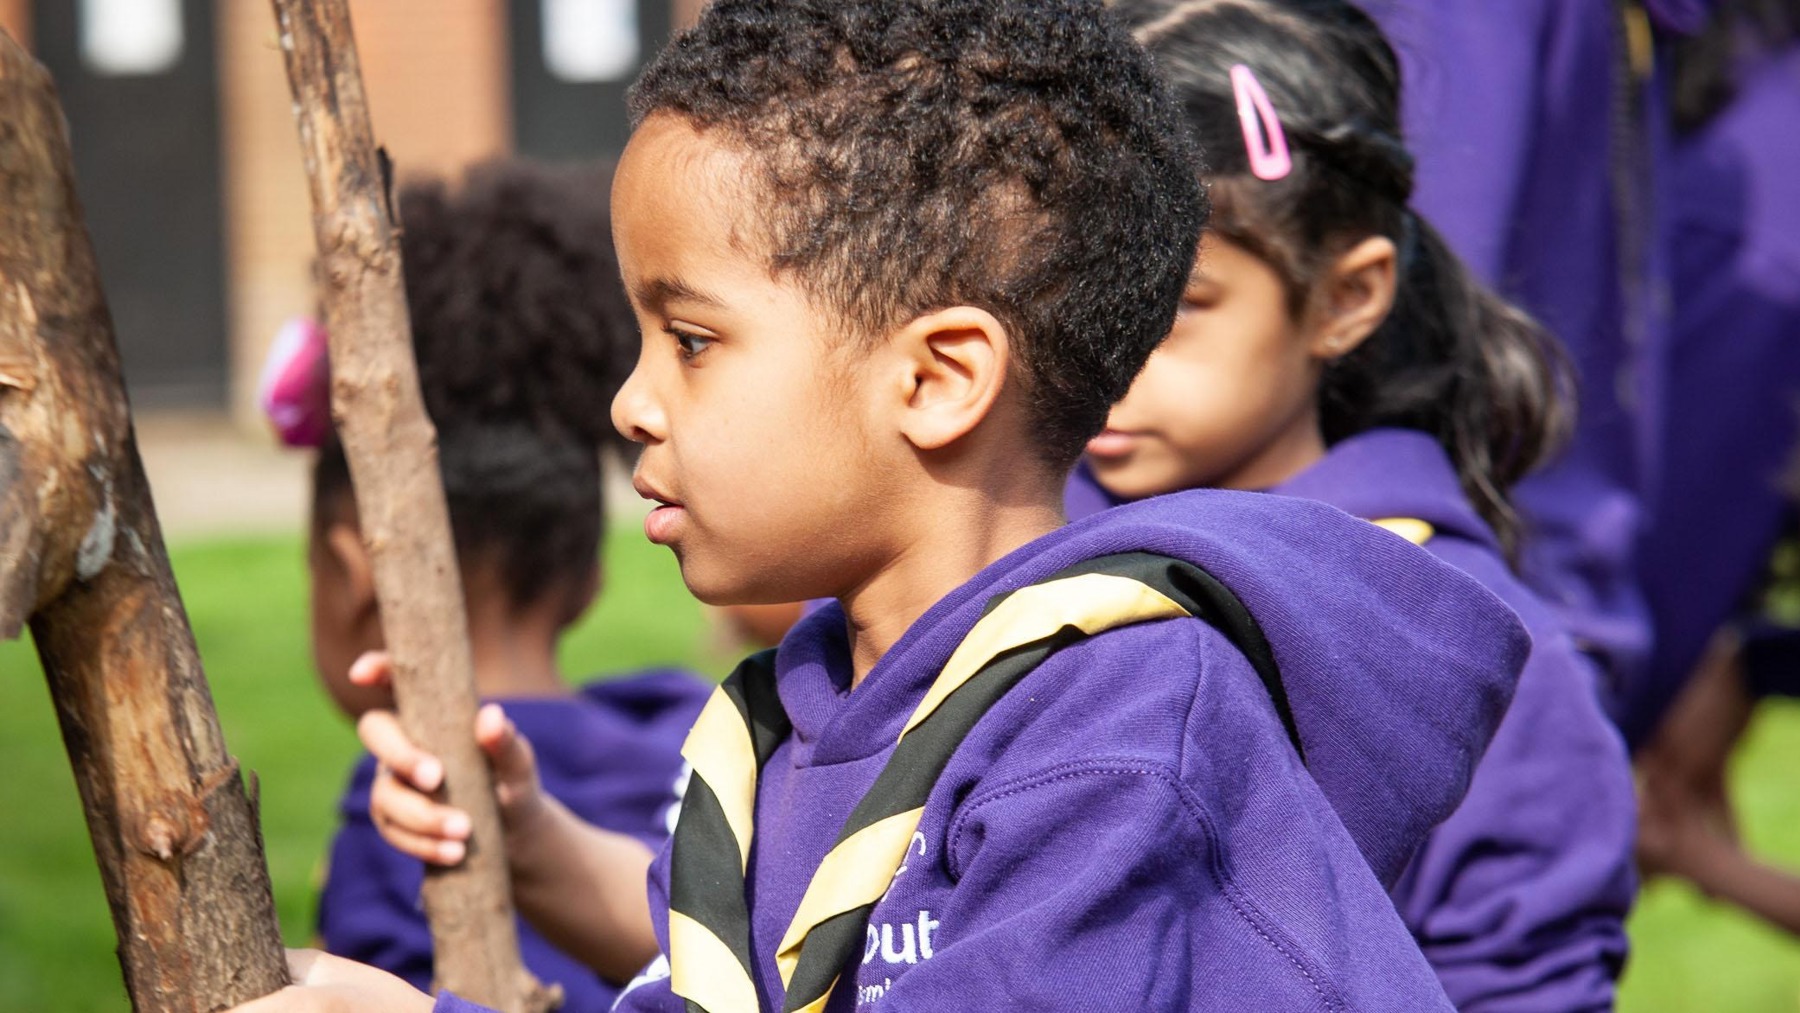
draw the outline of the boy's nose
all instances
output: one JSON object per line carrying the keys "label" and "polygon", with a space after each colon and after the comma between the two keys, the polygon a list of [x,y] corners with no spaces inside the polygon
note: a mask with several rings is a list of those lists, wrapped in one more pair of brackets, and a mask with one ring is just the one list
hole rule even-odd
{"label": "boy's nose", "polygon": [[660,441],[666,435],[666,418],[651,393],[641,363],[627,378],[615,396],[611,406],[611,420],[616,429],[627,439],[640,444],[648,444]]}

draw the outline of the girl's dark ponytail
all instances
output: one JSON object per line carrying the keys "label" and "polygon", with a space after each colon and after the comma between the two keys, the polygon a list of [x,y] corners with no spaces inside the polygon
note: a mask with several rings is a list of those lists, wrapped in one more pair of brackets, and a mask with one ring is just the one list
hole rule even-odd
{"label": "girl's dark ponytail", "polygon": [[[1395,309],[1375,333],[1327,370],[1321,393],[1323,436],[1331,444],[1375,427],[1410,427],[1432,434],[1451,457],[1465,492],[1512,557],[1521,537],[1521,520],[1507,498],[1511,486],[1553,452],[1571,427],[1571,384],[1559,347],[1536,322],[1476,280],[1433,227],[1410,209],[1414,164],[1400,137],[1400,62],[1373,20],[1347,0],[1116,0],[1115,8],[1134,27],[1178,95],[1209,159],[1215,232],[1266,261],[1284,280],[1292,314],[1303,313],[1315,283],[1340,253],[1369,236],[1386,236],[1399,250]],[[1269,96],[1293,152],[1293,170],[1275,181],[1252,177],[1229,71],[1239,63],[1252,69]]]}
{"label": "girl's dark ponytail", "polygon": [[1374,335],[1328,370],[1321,396],[1322,424],[1328,444],[1376,427],[1408,427],[1432,434],[1453,460],[1464,492],[1498,536],[1509,557],[1516,553],[1522,532],[1521,519],[1507,496],[1509,489],[1559,447],[1572,426],[1572,383],[1560,348],[1534,319],[1494,293],[1475,278],[1428,221],[1409,211],[1405,215],[1394,309]]}

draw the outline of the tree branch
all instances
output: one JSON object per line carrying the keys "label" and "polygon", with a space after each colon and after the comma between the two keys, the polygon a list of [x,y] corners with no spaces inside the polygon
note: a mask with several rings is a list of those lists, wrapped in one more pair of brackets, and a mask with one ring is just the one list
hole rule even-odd
{"label": "tree branch", "polygon": [[152,1013],[220,1010],[276,991],[288,978],[255,809],[226,747],[166,555],[136,446],[110,320],[75,191],[63,117],[47,73],[0,32],[0,637],[15,638],[27,620],[51,689],[111,908],[128,992],[136,1010]]}
{"label": "tree branch", "polygon": [[489,768],[472,738],[477,705],[461,587],[437,459],[436,434],[423,406],[413,355],[397,237],[383,165],[375,147],[346,0],[273,0],[312,194],[330,352],[333,410],[355,490],[362,533],[371,555],[384,635],[394,661],[396,696],[401,720],[411,738],[445,762],[447,801],[469,813],[474,824],[467,859],[455,869],[429,871],[424,892],[439,985],[485,1004],[520,1013],[550,1008],[555,998],[532,978],[519,958],[510,889]]}

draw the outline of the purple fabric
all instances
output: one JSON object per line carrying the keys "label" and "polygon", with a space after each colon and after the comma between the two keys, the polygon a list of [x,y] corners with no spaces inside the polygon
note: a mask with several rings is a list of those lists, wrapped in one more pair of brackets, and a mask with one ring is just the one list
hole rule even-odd
{"label": "purple fabric", "polygon": [[433,1013],[497,1013],[492,1009],[461,998],[447,991],[438,993],[433,1008]]}
{"label": "purple fabric", "polygon": [[1644,0],[1644,6],[1655,28],[1662,33],[1673,35],[1689,35],[1696,34],[1705,27],[1714,8],[1718,6],[1716,0]]}
{"label": "purple fabric", "polygon": [[[962,744],[929,798],[906,866],[873,913],[861,963],[848,971],[827,1009],[945,1010],[950,1009],[1450,1009],[1445,996],[1384,892],[1427,832],[1453,810],[1509,699],[1528,644],[1512,612],[1473,581],[1405,542],[1317,503],[1254,494],[1202,491],[1149,500],[1072,524],[1002,559],[927,611],[852,694],[842,612],[835,604],[806,617],[780,645],[778,691],[795,728],[760,778],[748,879],[757,977],[768,1009],[783,998],[772,955],[806,884],[848,813],[885,763],[901,724],[992,595],[1038,580],[1078,560],[1141,549],[1196,561],[1232,588],[1261,621],[1283,672],[1310,765],[1303,768],[1249,664],[1208,624],[1174,619],[1118,629],[1060,650],[998,703]],[[660,967],[626,990],[620,1010],[681,1009]],[[652,867],[652,911],[666,945],[668,849]]]}
{"label": "purple fabric", "polygon": [[1509,571],[1492,532],[1468,504],[1448,457],[1430,436],[1411,430],[1375,430],[1337,444],[1324,460],[1275,492],[1319,500],[1364,518],[1411,517],[1431,523],[1437,532],[1425,547],[1478,580],[1520,614],[1535,643],[1512,703],[1457,811],[1433,832],[1393,892],[1397,906],[1458,1009],[1467,1013],[1570,1013],[1613,1009],[1615,982],[1628,951],[1624,923],[1635,893],[1633,784],[1625,745],[1600,706],[1594,666],[1574,646],[1556,618]]}
{"label": "purple fabric", "polygon": [[1613,4],[1526,0],[1371,0],[1363,5],[1380,21],[1403,60],[1409,145],[1418,156],[1416,207],[1435,224],[1478,276],[1527,308],[1567,345],[1579,378],[1580,428],[1566,454],[1517,490],[1537,532],[1527,559],[1527,576],[1582,644],[1606,660],[1609,672],[1629,672],[1645,663],[1651,643],[1648,615],[1634,580],[1632,556],[1643,518],[1642,495],[1655,484],[1662,374],[1660,340],[1649,310],[1655,302],[1643,276],[1624,284],[1612,160],[1616,28]]}
{"label": "purple fabric", "polygon": [[1665,440],[1666,478],[1655,501],[1639,568],[1657,628],[1657,655],[1642,679],[1627,684],[1620,709],[1621,725],[1635,745],[1649,735],[1690,674],[1714,632],[1731,618],[1762,573],[1788,507],[1777,480],[1797,440],[1796,396],[1800,394],[1800,188],[1793,185],[1800,161],[1800,47],[1795,47],[1748,74],[1734,104],[1677,148],[1672,169],[1674,308],[1669,424]]}
{"label": "purple fabric", "polygon": [[[671,826],[681,766],[680,745],[713,686],[686,672],[656,671],[590,683],[575,698],[502,700],[505,710],[534,747],[545,789],[589,822],[635,836],[653,848],[660,848]],[[318,914],[318,930],[327,950],[396,973],[424,991],[430,987],[433,967],[429,930],[419,901],[423,864],[394,850],[383,841],[369,817],[369,792],[375,769],[373,757],[362,757],[340,806],[342,824],[333,842]],[[525,964],[540,980],[562,984],[568,1013],[609,1010],[618,988],[552,946],[521,920],[518,935]]]}

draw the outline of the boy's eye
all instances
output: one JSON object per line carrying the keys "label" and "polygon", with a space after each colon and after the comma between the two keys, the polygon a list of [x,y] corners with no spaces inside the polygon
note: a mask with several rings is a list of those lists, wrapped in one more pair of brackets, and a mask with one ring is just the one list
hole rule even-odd
{"label": "boy's eye", "polygon": [[713,339],[672,327],[667,327],[664,331],[674,338],[678,346],[680,355],[684,360],[691,359],[703,352],[713,343]]}

